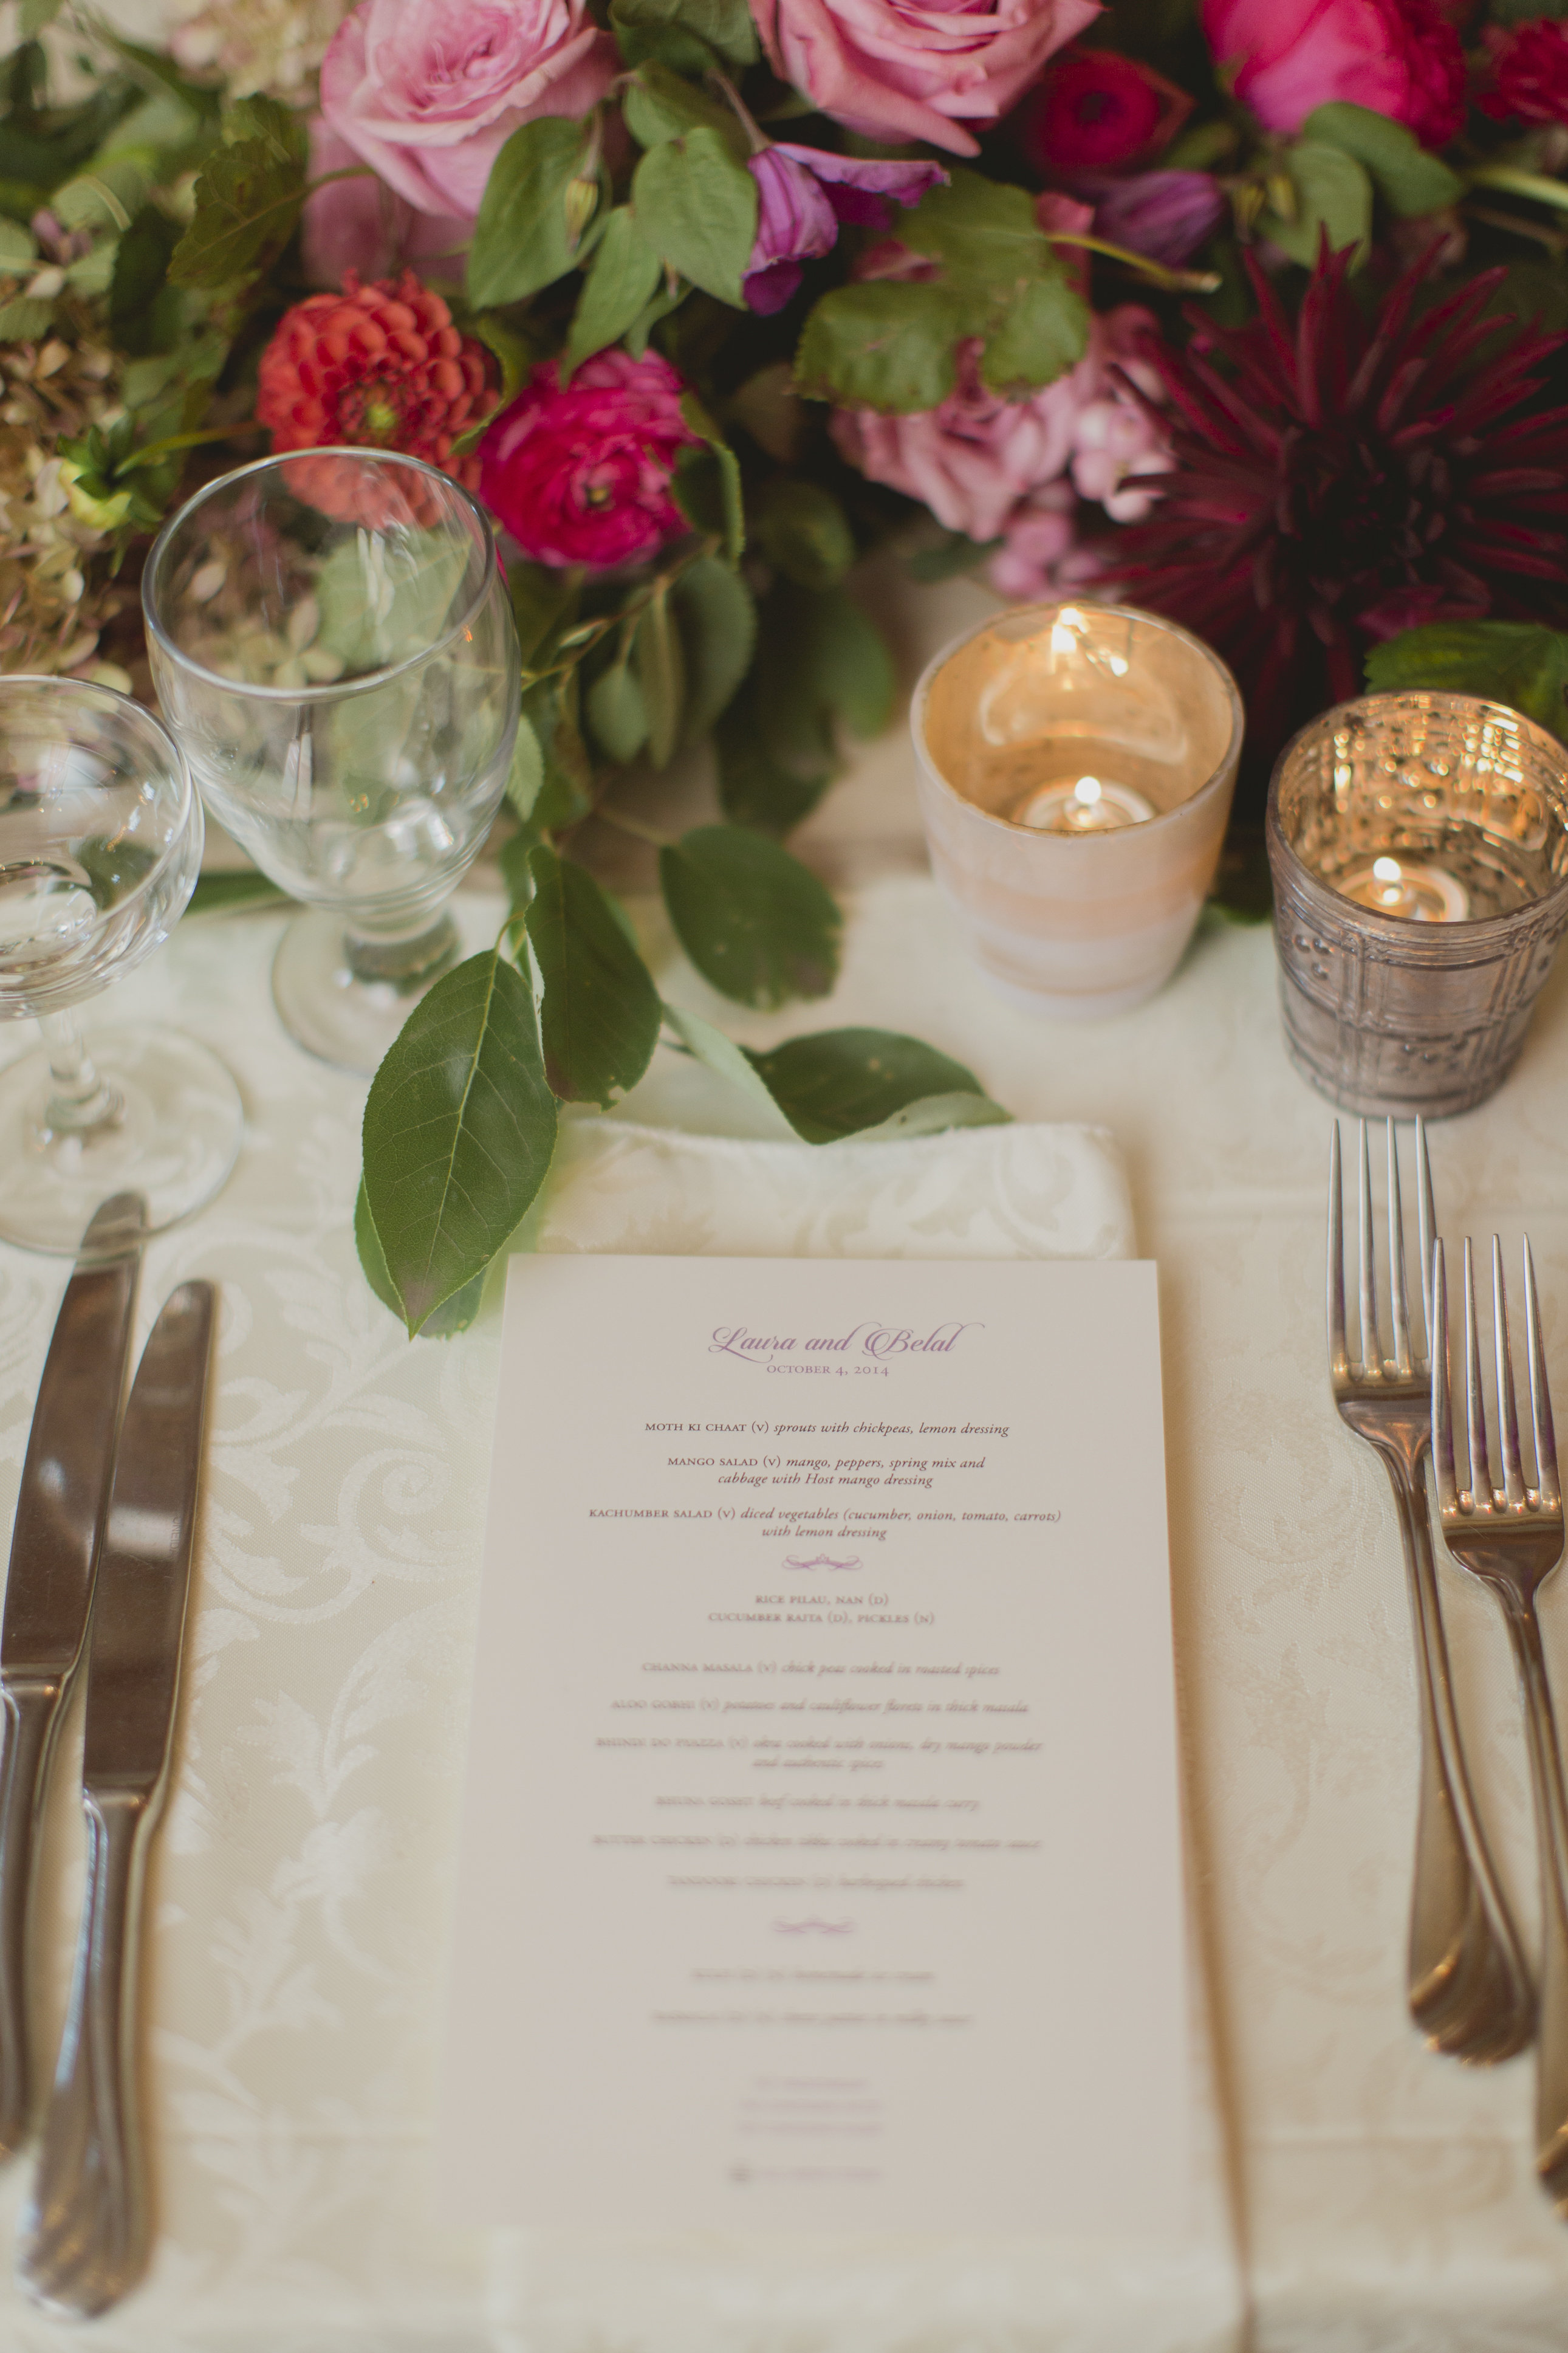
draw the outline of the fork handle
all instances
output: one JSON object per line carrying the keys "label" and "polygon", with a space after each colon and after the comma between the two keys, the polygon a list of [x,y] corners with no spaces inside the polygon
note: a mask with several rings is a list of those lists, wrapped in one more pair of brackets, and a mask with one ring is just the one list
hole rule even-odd
{"label": "fork handle", "polygon": [[1419,1801],[1407,1961],[1407,2002],[1411,2016],[1431,2048],[1474,2063],[1493,2063],[1514,2054],[1531,2041],[1535,2006],[1521,1942],[1503,1894],[1471,1789],[1455,1701],[1434,1559],[1424,1479],[1387,1454],[1384,1455],[1395,1494],[1408,1577],[1417,1672],[1420,1736]]}
{"label": "fork handle", "polygon": [[1536,2166],[1543,2188],[1563,2214],[1568,2215],[1568,1812],[1552,1695],[1533,1595],[1500,1587],[1521,1685],[1532,1788],[1542,1893],[1542,1961],[1535,2114]]}

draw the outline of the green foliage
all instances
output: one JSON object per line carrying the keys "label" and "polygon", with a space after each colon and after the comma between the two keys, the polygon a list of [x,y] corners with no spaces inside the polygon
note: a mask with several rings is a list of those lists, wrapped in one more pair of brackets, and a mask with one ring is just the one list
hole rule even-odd
{"label": "green foliage", "polygon": [[527,931],[544,985],[541,1016],[545,1070],[552,1090],[563,1101],[593,1102],[606,1109],[643,1076],[657,1043],[663,1014],[658,991],[619,913],[587,871],[541,845],[529,859],[534,891],[526,916]]}
{"label": "green foliage", "polygon": [[838,970],[840,914],[826,888],[786,851],[761,834],[731,824],[698,828],[659,852],[659,875],[667,908],[679,942],[693,964],[714,987],[737,1001],[767,1010],[795,998],[828,995]]}
{"label": "green foliage", "polygon": [[968,309],[961,296],[943,286],[883,280],[845,285],[825,294],[807,316],[796,353],[795,379],[798,391],[810,398],[893,413],[919,413],[936,407],[952,391],[955,376],[955,345],[964,333]]}
{"label": "green foliage", "polygon": [[734,158],[742,164],[747,151],[745,134],[731,108],[687,81],[658,61],[652,59],[641,66],[624,90],[623,111],[627,128],[639,145],[647,150],[700,128],[709,128],[725,142]]}
{"label": "green foliage", "polygon": [[[356,1250],[366,1281],[381,1303],[402,1321],[403,1311],[371,1213],[363,1177],[355,1203],[354,1233]],[[451,1337],[471,1324],[482,1299],[484,1277],[480,1272],[429,1315],[420,1328],[423,1337]]]}
{"label": "green foliage", "polygon": [[521,825],[530,825],[544,783],[544,758],[539,741],[529,717],[524,713],[520,717],[505,787],[506,799]]}
{"label": "green foliage", "polygon": [[167,283],[171,259],[179,241],[179,231],[154,203],[144,205],[114,247],[108,309],[110,331],[119,348],[135,357],[174,350],[180,338],[185,307],[179,291]]}
{"label": "green foliage", "polygon": [[1290,259],[1310,269],[1316,260],[1324,233],[1332,249],[1353,246],[1363,259],[1372,229],[1373,185],[1366,168],[1342,146],[1312,139],[1301,139],[1285,151],[1281,163],[1291,207],[1289,215],[1272,202],[1258,218],[1258,234],[1274,244]]}
{"label": "green foliage", "polygon": [[467,284],[469,300],[479,311],[517,301],[553,282],[573,267],[579,241],[568,216],[566,194],[588,158],[590,135],[580,123],[543,115],[520,126],[500,148],[483,192],[468,262]]}
{"label": "green foliage", "polygon": [[689,745],[708,733],[736,692],[751,661],[756,637],[756,611],[751,593],[741,575],[716,557],[701,557],[682,571],[670,591],[671,608],[680,635],[687,695],[681,740]]}
{"label": "green foliage", "polygon": [[1048,384],[1079,361],[1087,346],[1089,311],[1035,217],[1034,199],[1025,191],[955,167],[947,185],[932,188],[900,226],[900,241],[942,264],[945,288],[964,306],[961,333],[982,337],[981,376],[991,388],[1010,394]]}
{"label": "green foliage", "polygon": [[305,165],[300,153],[268,130],[215,148],[197,178],[192,219],[168,263],[168,278],[176,285],[214,290],[226,290],[263,273],[279,259],[298,222],[307,190]]}
{"label": "green foliage", "polygon": [[1313,110],[1301,126],[1306,140],[1338,147],[1365,168],[1392,210],[1400,216],[1414,216],[1456,204],[1464,193],[1464,183],[1444,163],[1423,148],[1410,130],[1385,114],[1345,101],[1331,101]]}
{"label": "green foliage", "polygon": [[752,1063],[742,1049],[717,1028],[688,1010],[666,1004],[664,1010],[665,1019],[681,1050],[741,1092],[764,1124],[774,1129],[780,1140],[788,1140],[794,1133]]}
{"label": "green foliage", "polygon": [[897,696],[897,678],[887,645],[863,608],[842,587],[815,596],[785,579],[777,581],[763,605],[754,667],[716,729],[721,807],[731,820],[776,835],[786,832],[816,805],[837,766],[837,729],[842,723],[862,737],[877,734],[889,723]]}
{"label": "green foliage", "polygon": [[630,646],[597,676],[584,696],[584,713],[594,739],[609,759],[623,765],[635,758],[648,739],[648,718],[642,691],[630,662]]}
{"label": "green foliage", "polygon": [[1494,621],[1435,623],[1413,628],[1371,649],[1366,661],[1367,686],[1372,691],[1399,691],[1423,689],[1483,697],[1507,704],[1568,741],[1568,635],[1537,624]]}
{"label": "green foliage", "polygon": [[790,579],[807,590],[824,591],[837,585],[856,557],[854,539],[841,504],[829,490],[804,476],[775,475],[764,482],[752,501],[751,519],[753,537],[767,558]]}
{"label": "green foliage", "polygon": [[703,124],[650,147],[636,168],[632,191],[638,228],[661,259],[681,276],[737,309],[744,307],[742,280],[757,236],[758,197],[755,183],[722,132]]}
{"label": "green foliage", "polygon": [[654,58],[676,71],[702,75],[718,62],[742,69],[754,62],[759,53],[756,36],[746,0],[613,0],[611,20],[624,60],[634,68]]}
{"label": "green foliage", "polygon": [[381,1245],[391,1297],[412,1335],[479,1274],[505,1243],[538,1192],[553,1151],[558,1109],[545,1075],[538,1018],[528,985],[497,950],[472,957],[441,978],[415,1008],[372,1082],[363,1119],[364,1187],[368,1213]]}
{"label": "green foliage", "polygon": [[689,428],[700,436],[703,448],[683,451],[673,482],[675,498],[694,528],[721,541],[728,562],[737,564],[745,547],[745,513],[742,479],[738,461],[696,396],[689,391],[681,398],[681,415]]}
{"label": "green foliage", "polygon": [[656,770],[667,765],[680,738],[686,689],[684,658],[680,635],[670,608],[668,584],[661,583],[645,607],[636,631],[633,649],[637,685],[647,719],[647,754]]}
{"label": "green foliage", "polygon": [[821,1144],[868,1131],[911,1134],[955,1125],[996,1124],[1009,1116],[986,1098],[978,1080],[965,1066],[917,1039],[879,1029],[849,1028],[795,1038],[765,1053],[742,1050],[797,1134],[808,1143]]}
{"label": "green foliage", "polygon": [[266,876],[252,868],[232,871],[222,871],[204,873],[199,877],[184,911],[186,917],[213,913],[230,913],[251,908],[259,908],[282,902],[286,895]]}
{"label": "green foliage", "polygon": [[574,318],[561,364],[561,381],[567,382],[577,365],[605,347],[618,341],[635,322],[659,286],[661,272],[658,256],[641,236],[633,209],[624,206],[610,213],[594,254]]}

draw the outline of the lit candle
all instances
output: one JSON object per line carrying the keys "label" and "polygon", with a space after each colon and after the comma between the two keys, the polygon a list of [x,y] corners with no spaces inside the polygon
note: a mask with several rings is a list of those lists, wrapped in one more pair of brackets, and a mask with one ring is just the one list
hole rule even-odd
{"label": "lit candle", "polygon": [[1013,814],[1013,821],[1034,829],[1070,834],[1104,832],[1144,821],[1155,815],[1152,803],[1131,788],[1085,774],[1071,784],[1058,784],[1037,789]]}
{"label": "lit candle", "polygon": [[1406,861],[1385,854],[1333,886],[1343,896],[1379,913],[1420,923],[1455,923],[1468,920],[1470,901],[1465,887],[1451,874],[1438,866]]}

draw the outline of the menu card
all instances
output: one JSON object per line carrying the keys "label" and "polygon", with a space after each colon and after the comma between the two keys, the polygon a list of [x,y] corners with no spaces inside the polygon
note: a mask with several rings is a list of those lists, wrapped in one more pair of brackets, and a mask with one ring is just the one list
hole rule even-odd
{"label": "menu card", "polygon": [[440,2157],[443,2203],[462,2221],[600,2228],[1091,2232],[1180,2229],[1187,2199],[1188,2043],[1155,1270],[1148,1263],[756,1261],[567,1256],[514,1258],[508,1286],[455,1944]]}

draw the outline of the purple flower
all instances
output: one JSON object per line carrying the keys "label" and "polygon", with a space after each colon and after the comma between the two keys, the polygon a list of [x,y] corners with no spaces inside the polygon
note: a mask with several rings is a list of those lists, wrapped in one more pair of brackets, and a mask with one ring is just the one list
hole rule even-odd
{"label": "purple flower", "polygon": [[748,162],[759,193],[758,231],[744,282],[745,301],[754,313],[772,313],[784,307],[800,285],[802,261],[826,254],[834,245],[841,223],[887,228],[890,219],[889,198],[909,207],[950,175],[936,164],[868,161],[781,142],[765,146]]}
{"label": "purple flower", "polygon": [[1086,182],[1081,190],[1094,201],[1097,235],[1173,268],[1184,265],[1215,230],[1226,210],[1226,195],[1210,174],[1194,171],[1167,170],[1144,173],[1127,179],[1096,181],[1092,193]]}

